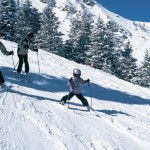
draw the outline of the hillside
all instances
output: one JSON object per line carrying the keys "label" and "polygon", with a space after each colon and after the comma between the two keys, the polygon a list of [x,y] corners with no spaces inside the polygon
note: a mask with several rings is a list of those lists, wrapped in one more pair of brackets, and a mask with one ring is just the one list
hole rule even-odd
{"label": "hillside", "polygon": [[[100,4],[93,0],[50,0],[52,7],[53,5],[53,10],[61,23],[60,27],[60,31],[65,34],[63,38],[64,40],[68,39],[68,32],[70,28],[70,19],[76,15],[76,13],[83,12],[88,15],[90,19],[96,21],[99,16],[105,22],[109,21],[107,20],[112,20],[116,22],[117,24],[123,28],[133,48],[133,55],[138,61],[138,65],[141,65],[146,50],[150,50],[150,44],[149,40],[150,36],[150,23],[141,22],[128,20],[120,16],[119,15],[109,11],[106,9]],[[42,3],[48,1],[46,0],[31,0],[32,3],[34,7],[36,7],[39,11],[41,13],[46,5],[46,3]],[[21,2],[25,0],[20,0]]]}
{"label": "hillside", "polygon": [[[30,72],[32,83],[24,82],[20,81],[15,78],[15,73],[12,73],[13,67],[13,62],[11,56],[7,57],[0,54],[0,69],[4,74],[8,88],[7,90],[0,90],[0,149],[3,150],[118,150],[148,150],[150,146],[150,94],[149,89],[143,88],[124,81],[120,80],[113,76],[87,66],[81,65],[44,51],[40,50],[38,56],[40,64],[40,74],[39,74],[37,54],[30,51],[29,56],[30,68]],[[64,95],[68,93],[67,81],[72,75],[72,70],[75,68],[79,68],[82,72],[82,76],[85,80],[90,77],[91,81],[90,85],[92,93],[92,105],[99,117],[95,116],[92,112],[87,112],[78,99],[74,97],[69,103],[70,109],[60,105],[56,102]],[[17,46],[15,43],[8,42],[3,40],[3,42],[9,50],[14,50],[15,52],[14,59],[16,65],[18,61],[16,52]],[[91,98],[90,89],[87,85],[83,85],[83,94],[91,104]]]}

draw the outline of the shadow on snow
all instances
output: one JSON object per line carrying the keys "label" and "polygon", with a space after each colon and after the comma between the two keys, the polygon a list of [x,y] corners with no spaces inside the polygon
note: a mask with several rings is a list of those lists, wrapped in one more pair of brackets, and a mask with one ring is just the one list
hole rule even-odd
{"label": "shadow on snow", "polygon": [[[67,83],[68,79],[64,77],[60,77],[60,78],[57,77],[44,74],[39,75],[31,72],[30,74],[32,81],[32,83],[28,83],[16,80],[15,73],[11,72],[12,70],[12,68],[4,67],[0,69],[3,72],[6,82],[9,82],[13,84],[19,85],[30,88],[35,89],[41,91],[57,93],[60,92],[68,92],[69,90]],[[149,99],[145,99],[141,97],[135,95],[131,95],[127,93],[124,93],[120,91],[111,89],[108,89],[96,84],[92,83],[91,82],[90,87],[86,85],[85,85],[82,87],[83,91],[83,95],[89,98],[87,99],[90,99],[91,97],[91,92],[92,94],[92,98],[96,99],[102,101],[109,101],[121,103],[126,104],[148,105],[150,104],[150,100]],[[33,97],[39,100],[43,100],[46,99],[52,101],[58,101],[53,99],[45,97],[35,95],[31,95],[23,92],[24,91],[16,91],[12,89],[10,89],[10,92],[17,93],[21,95]],[[114,113],[112,112],[104,112],[107,113]],[[79,105],[77,104],[73,103],[75,104],[73,105]]]}

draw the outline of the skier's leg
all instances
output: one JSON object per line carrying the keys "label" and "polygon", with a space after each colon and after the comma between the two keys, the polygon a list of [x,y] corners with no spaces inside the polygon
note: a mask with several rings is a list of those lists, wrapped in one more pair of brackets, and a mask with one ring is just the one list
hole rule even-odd
{"label": "skier's leg", "polygon": [[67,103],[66,102],[66,101],[71,99],[75,94],[71,92],[67,95],[63,96],[59,102]]}
{"label": "skier's leg", "polygon": [[80,98],[80,100],[84,106],[89,106],[88,101],[84,98],[82,94],[76,94],[76,96],[79,100]]}
{"label": "skier's leg", "polygon": [[3,84],[5,82],[2,72],[0,70],[0,84]]}
{"label": "skier's leg", "polygon": [[19,62],[18,69],[17,67],[17,71],[19,74],[22,70],[23,60],[22,55],[19,55],[18,53]]}
{"label": "skier's leg", "polygon": [[29,71],[29,66],[28,59],[28,55],[27,54],[23,56],[23,57],[25,64],[25,72],[28,73]]}

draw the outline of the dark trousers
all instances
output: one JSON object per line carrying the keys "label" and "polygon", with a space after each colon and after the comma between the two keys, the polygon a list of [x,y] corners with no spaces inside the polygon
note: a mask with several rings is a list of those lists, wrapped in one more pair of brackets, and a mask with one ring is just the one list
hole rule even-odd
{"label": "dark trousers", "polygon": [[5,82],[2,72],[0,70],[0,84]]}
{"label": "dark trousers", "polygon": [[89,106],[88,101],[84,98],[82,94],[76,94],[71,92],[67,95],[63,96],[61,100],[59,101],[66,102],[68,100],[70,100],[74,95],[81,101],[84,106]]}
{"label": "dark trousers", "polygon": [[28,55],[27,54],[25,55],[19,55],[18,53],[19,62],[18,69],[17,67],[17,71],[19,74],[22,70],[23,62],[25,63],[25,72],[28,73],[29,71],[29,66],[28,59]]}

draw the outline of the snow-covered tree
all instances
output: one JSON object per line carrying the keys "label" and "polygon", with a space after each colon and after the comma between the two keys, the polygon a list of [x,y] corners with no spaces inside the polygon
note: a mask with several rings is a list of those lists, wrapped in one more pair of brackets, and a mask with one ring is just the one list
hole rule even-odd
{"label": "snow-covered tree", "polygon": [[104,44],[105,30],[106,30],[104,22],[99,18],[101,17],[99,17],[92,31],[91,38],[90,36],[91,40],[91,47],[90,45],[89,49],[87,53],[88,59],[87,61],[90,63],[93,63],[94,67],[100,69],[102,69],[103,65],[105,61],[106,57],[104,53],[106,47],[107,46],[102,44]]}
{"label": "snow-covered tree", "polygon": [[0,37],[4,39],[11,40],[15,39],[14,38],[14,29],[15,15],[16,7],[15,0],[0,0]]}
{"label": "snow-covered tree", "polygon": [[43,49],[59,55],[62,55],[62,33],[58,31],[60,22],[59,24],[59,22],[58,19],[53,11],[51,6],[49,5],[47,5],[47,6],[43,11],[41,22],[41,27],[38,33],[38,35],[37,39],[39,47]]}
{"label": "snow-covered tree", "polygon": [[150,85],[150,54],[148,50],[146,50],[144,60],[141,67],[139,69],[137,73],[137,77],[134,79],[134,83],[141,85],[139,86],[148,87],[149,89]]}
{"label": "snow-covered tree", "polygon": [[105,27],[107,27],[105,23],[99,17],[93,29],[91,36],[91,45],[87,54],[88,56],[89,62],[91,62],[93,63],[95,68],[101,69],[107,71],[105,70],[109,70],[109,72],[113,72],[114,68],[114,65],[116,60],[114,52],[115,52],[114,49],[113,36],[112,32],[108,29]]}
{"label": "snow-covered tree", "polygon": [[87,50],[88,51],[90,43],[91,27],[91,22],[88,17],[84,14],[82,13],[78,13],[75,18],[72,19],[71,24],[71,29],[69,34],[69,38],[70,38],[66,43],[66,51],[68,51],[72,52],[72,55],[70,55],[71,59],[79,63],[81,63],[85,64],[87,55],[86,54]]}
{"label": "snow-covered tree", "polygon": [[120,62],[121,58],[120,60],[122,53],[121,55],[123,48],[124,50],[124,44],[125,43],[121,42],[126,40],[123,40],[123,34],[124,36],[123,32],[121,35],[122,30],[115,22],[110,20],[110,21],[107,22],[106,27],[107,31],[106,34],[108,38],[109,44],[110,54],[109,54],[107,59],[109,60],[109,63],[108,63],[110,66],[112,74],[116,75],[117,77],[118,75],[118,69],[120,65]]}
{"label": "snow-covered tree", "polygon": [[40,27],[40,14],[39,14],[37,9],[35,7],[34,9],[30,0],[26,0],[18,9],[16,15],[15,30],[15,34],[16,40],[21,38],[25,36],[26,36],[27,33],[31,31],[34,33],[37,33]]}
{"label": "snow-covered tree", "polygon": [[123,52],[122,50],[122,57],[120,59],[120,63],[117,74],[118,77],[124,80],[131,82],[134,77],[136,77],[137,69],[136,61],[138,61],[134,58],[133,58],[132,54],[133,50],[131,45],[129,41],[126,45],[126,46],[124,50]]}

